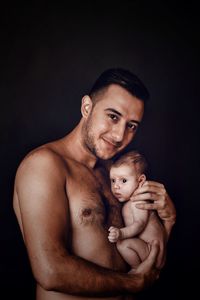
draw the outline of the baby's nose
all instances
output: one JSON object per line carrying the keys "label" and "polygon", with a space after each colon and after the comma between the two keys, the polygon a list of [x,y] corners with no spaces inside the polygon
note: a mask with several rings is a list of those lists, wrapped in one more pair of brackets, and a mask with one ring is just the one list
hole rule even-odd
{"label": "baby's nose", "polygon": [[120,187],[119,183],[115,183],[114,186],[115,189],[119,189]]}

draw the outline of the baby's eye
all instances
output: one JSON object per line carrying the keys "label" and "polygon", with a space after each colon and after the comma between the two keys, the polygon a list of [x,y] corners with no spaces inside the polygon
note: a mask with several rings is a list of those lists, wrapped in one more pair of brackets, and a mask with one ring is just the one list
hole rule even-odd
{"label": "baby's eye", "polygon": [[115,179],[111,179],[111,182],[114,183],[115,181]]}
{"label": "baby's eye", "polygon": [[124,178],[122,181],[124,183],[128,182],[126,181],[128,180]]}

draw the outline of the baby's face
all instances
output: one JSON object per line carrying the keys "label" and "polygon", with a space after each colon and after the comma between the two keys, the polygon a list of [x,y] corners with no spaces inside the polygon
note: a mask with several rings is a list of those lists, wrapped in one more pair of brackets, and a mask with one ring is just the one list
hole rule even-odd
{"label": "baby's face", "polygon": [[131,195],[135,191],[139,184],[139,176],[136,171],[133,165],[131,166],[126,165],[122,165],[118,167],[112,166],[110,172],[111,188],[112,192],[117,199],[121,202],[123,202],[129,200]]}

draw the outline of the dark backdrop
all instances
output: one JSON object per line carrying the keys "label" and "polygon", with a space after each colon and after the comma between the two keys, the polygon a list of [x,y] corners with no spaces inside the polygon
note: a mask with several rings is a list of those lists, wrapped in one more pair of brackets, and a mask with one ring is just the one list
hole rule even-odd
{"label": "dark backdrop", "polygon": [[72,5],[59,5],[58,1],[53,4],[39,2],[23,5],[18,2],[12,6],[8,4],[0,10],[1,21],[0,74],[1,78],[0,89],[1,106],[0,111],[1,166],[0,219],[1,258],[0,263],[0,293],[8,293],[1,299],[10,299],[14,296],[24,299],[34,299],[34,283],[20,232],[12,208],[12,197],[14,177],[18,165],[27,152],[45,142],[62,137],[74,127],[79,120],[81,99],[98,75],[105,69],[112,67],[122,67],[130,69],[143,80],[151,93],[151,97],[143,123],[133,144],[145,153],[151,165],[152,178],[164,183],[177,208],[177,222],[168,245],[168,253],[166,265],[159,280],[153,287],[139,295],[139,299],[178,299],[183,294],[194,292],[199,256],[198,241],[199,207],[199,156],[198,148],[199,130],[199,112],[198,108],[199,94],[199,37],[198,10],[191,2],[179,5],[175,2],[161,1],[127,1],[88,1],[81,5],[75,0]]}

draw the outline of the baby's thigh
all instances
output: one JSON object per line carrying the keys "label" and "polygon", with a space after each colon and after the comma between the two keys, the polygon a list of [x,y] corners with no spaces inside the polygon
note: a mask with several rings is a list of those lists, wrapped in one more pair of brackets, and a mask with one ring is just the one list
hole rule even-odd
{"label": "baby's thigh", "polygon": [[140,257],[141,261],[145,260],[147,256],[148,256],[150,251],[150,247],[148,243],[144,242],[142,239],[136,238],[129,238],[131,239],[126,239],[118,241],[117,244],[117,248],[120,250],[127,249],[127,248],[135,251],[139,257]]}

